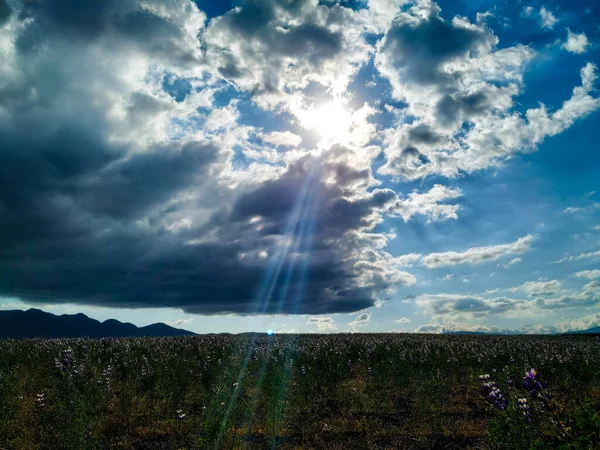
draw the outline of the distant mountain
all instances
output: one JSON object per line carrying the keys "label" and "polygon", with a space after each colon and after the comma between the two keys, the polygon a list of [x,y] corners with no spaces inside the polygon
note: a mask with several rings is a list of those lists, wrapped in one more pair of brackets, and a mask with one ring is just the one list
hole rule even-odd
{"label": "distant mountain", "polygon": [[568,333],[572,334],[589,333],[600,333],[600,326],[596,326],[598,327],[589,328],[591,329],[572,331]]}
{"label": "distant mountain", "polygon": [[195,335],[192,332],[171,327],[163,323],[154,324],[143,327],[138,327],[130,323],[123,323],[114,319],[110,319],[103,322],[90,318],[83,314],[67,315],[56,315],[36,309],[30,309],[26,311],[18,310],[0,311],[0,339],[13,338],[34,338],[38,337],[51,338],[66,338],[89,337],[93,338],[110,337],[147,337],[170,336],[182,336]]}

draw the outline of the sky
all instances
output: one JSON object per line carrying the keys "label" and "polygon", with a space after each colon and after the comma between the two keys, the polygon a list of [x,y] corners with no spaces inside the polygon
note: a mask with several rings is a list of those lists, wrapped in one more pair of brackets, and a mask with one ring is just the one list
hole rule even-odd
{"label": "sky", "polygon": [[432,332],[469,331],[541,333],[584,329],[600,325],[600,68],[600,3],[583,1],[217,0],[0,0],[0,310],[38,308],[57,314],[82,312],[101,321],[112,318],[140,325],[163,322],[200,333],[257,331],[292,332]]}

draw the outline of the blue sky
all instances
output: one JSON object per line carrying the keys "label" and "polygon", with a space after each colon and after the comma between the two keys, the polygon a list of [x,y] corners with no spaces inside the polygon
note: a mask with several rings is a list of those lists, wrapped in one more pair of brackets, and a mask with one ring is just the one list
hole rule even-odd
{"label": "blue sky", "polygon": [[113,318],[141,325],[161,321],[197,332],[267,331],[288,332],[423,331],[557,332],[600,326],[600,192],[599,113],[600,7],[583,1],[545,2],[358,0],[121,1],[91,2],[0,0],[0,216],[0,309],[40,308],[57,314],[82,312],[100,320]]}

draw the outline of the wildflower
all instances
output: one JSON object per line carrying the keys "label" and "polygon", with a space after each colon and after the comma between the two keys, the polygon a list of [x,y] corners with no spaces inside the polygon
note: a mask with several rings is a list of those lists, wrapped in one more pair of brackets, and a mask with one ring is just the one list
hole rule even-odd
{"label": "wildflower", "polygon": [[112,374],[113,369],[110,365],[105,369],[104,369],[102,374],[104,378],[105,389],[108,394],[112,391],[110,382],[110,378]]}
{"label": "wildflower", "polygon": [[43,393],[39,394],[37,394],[35,402],[37,407],[40,408],[44,408],[45,406],[45,400],[46,402],[45,394]]}
{"label": "wildflower", "polygon": [[544,399],[545,397],[541,392],[543,388],[547,386],[547,383],[543,383],[537,378],[537,374],[536,370],[532,368],[530,371],[526,372],[525,376],[523,379],[523,387],[528,391],[532,398],[539,398]]}
{"label": "wildflower", "polygon": [[529,404],[527,399],[525,398],[520,398],[517,400],[518,406],[518,408],[522,411],[524,418],[527,422],[530,422],[532,418],[532,411]]}
{"label": "wildflower", "polygon": [[488,395],[488,399],[493,403],[496,408],[503,410],[507,408],[509,404],[509,401],[504,392],[498,388],[499,387],[494,386]]}
{"label": "wildflower", "polygon": [[72,351],[69,347],[68,349],[64,350],[62,354],[62,359],[55,359],[55,366],[64,373],[70,372],[73,368],[75,362]]}
{"label": "wildflower", "polygon": [[497,386],[496,382],[490,379],[489,374],[479,376],[480,380],[490,380],[483,383],[484,390],[488,392],[487,399],[497,408],[503,410],[507,408],[509,404],[509,401],[505,393]]}
{"label": "wildflower", "polygon": [[180,409],[176,411],[178,419],[180,421],[185,419],[186,418],[186,414],[183,412],[184,411]]}

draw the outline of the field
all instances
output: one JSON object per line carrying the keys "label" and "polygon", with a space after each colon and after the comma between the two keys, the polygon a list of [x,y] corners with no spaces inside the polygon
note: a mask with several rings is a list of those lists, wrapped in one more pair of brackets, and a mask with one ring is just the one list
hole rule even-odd
{"label": "field", "polygon": [[600,338],[591,335],[537,336],[421,335],[402,334],[358,334],[350,335],[245,335],[235,336],[213,335],[186,338],[0,341],[0,449],[192,449],[281,448],[290,449],[471,448],[476,449],[565,448],[600,448]]}

